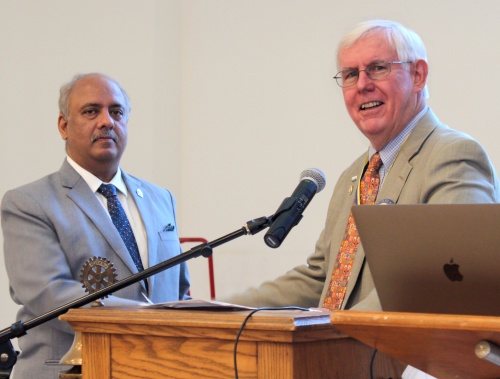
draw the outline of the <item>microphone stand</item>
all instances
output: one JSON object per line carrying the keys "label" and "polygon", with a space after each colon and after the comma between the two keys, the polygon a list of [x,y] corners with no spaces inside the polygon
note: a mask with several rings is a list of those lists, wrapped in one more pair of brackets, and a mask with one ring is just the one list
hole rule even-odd
{"label": "microphone stand", "polygon": [[50,311],[42,315],[25,322],[19,321],[0,331],[0,378],[14,366],[17,360],[17,355],[11,342],[12,338],[24,336],[28,330],[53,319],[65,313],[72,308],[77,308],[83,306],[137,282],[146,279],[151,276],[188,260],[200,256],[207,257],[211,256],[214,248],[228,242],[241,236],[249,234],[253,235],[268,227],[273,221],[278,214],[268,217],[262,217],[247,222],[242,228],[211,242],[204,243],[174,257],[101,289]]}

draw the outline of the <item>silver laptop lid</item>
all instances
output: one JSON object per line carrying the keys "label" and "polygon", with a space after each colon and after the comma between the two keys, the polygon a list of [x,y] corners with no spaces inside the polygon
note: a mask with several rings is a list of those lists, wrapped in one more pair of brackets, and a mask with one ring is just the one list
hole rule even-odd
{"label": "silver laptop lid", "polygon": [[500,204],[420,204],[418,205],[355,205],[352,209],[366,257],[384,311],[485,315],[500,316]]}

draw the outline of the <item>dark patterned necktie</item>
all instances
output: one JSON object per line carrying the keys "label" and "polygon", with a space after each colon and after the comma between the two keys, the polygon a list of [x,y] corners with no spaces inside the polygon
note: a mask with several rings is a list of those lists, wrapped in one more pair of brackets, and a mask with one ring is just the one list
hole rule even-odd
{"label": "dark patterned necktie", "polygon": [[97,191],[106,197],[108,210],[113,223],[118,231],[126,246],[139,272],[144,270],[137,243],[128,219],[123,208],[116,195],[116,187],[111,184],[101,184]]}
{"label": "dark patterned necktie", "polygon": [[[351,212],[348,221],[343,240],[340,247],[333,270],[329,288],[324,300],[323,307],[332,310],[341,309],[355,257],[359,244],[359,236],[355,222]],[[360,204],[374,204],[377,196],[380,182],[379,172],[382,162],[379,153],[375,153],[370,160],[366,171],[360,184]]]}

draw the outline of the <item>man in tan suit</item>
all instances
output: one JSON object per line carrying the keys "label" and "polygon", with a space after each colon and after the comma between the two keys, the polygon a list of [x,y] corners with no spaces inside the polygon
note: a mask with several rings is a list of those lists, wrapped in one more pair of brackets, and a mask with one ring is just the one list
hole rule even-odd
{"label": "man in tan suit", "polygon": [[[392,21],[375,20],[359,24],[343,38],[338,47],[337,60],[339,71],[335,78],[342,89],[346,108],[357,127],[369,139],[370,147],[344,171],[337,183],[331,199],[324,229],[318,239],[314,253],[308,257],[306,265],[296,267],[275,280],[226,299],[230,302],[252,306],[283,306],[322,307],[331,304],[328,299],[332,274],[353,203],[359,203],[358,187],[368,161],[377,152],[383,161],[379,171],[380,185],[376,202],[407,204],[426,203],[494,203],[500,199],[498,178],[488,157],[481,145],[466,134],[453,130],[440,122],[426,103],[428,66],[424,44],[416,33]],[[381,309],[362,247],[360,244],[355,255],[345,294],[340,303],[339,309],[377,310]]]}

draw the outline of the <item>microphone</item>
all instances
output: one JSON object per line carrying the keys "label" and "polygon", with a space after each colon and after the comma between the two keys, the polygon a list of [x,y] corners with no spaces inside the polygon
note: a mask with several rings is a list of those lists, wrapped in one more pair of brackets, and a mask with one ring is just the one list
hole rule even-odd
{"label": "microphone", "polygon": [[298,224],[302,218],[302,214],[315,194],[324,189],[326,182],[325,176],[323,172],[316,168],[311,168],[302,172],[300,178],[301,181],[291,196],[284,200],[272,218],[272,221],[268,231],[264,236],[264,240],[267,245],[272,248],[278,248],[286,237],[291,229]]}

